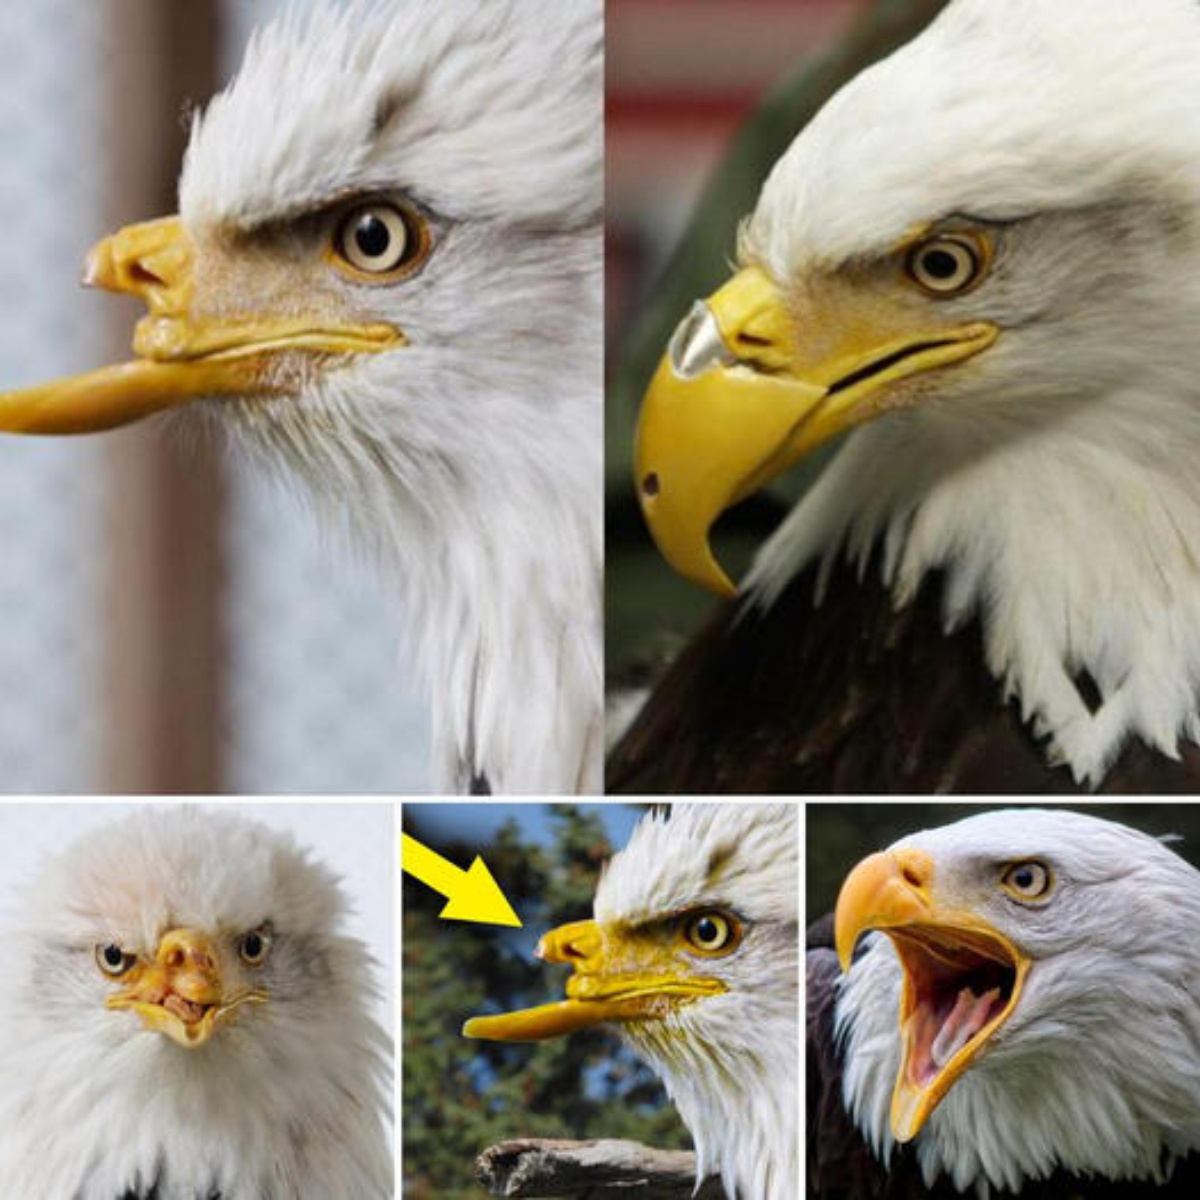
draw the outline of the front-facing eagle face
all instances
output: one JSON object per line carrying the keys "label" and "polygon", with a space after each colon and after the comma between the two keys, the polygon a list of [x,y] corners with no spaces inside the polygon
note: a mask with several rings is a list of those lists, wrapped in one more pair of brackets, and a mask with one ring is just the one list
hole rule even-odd
{"label": "front-facing eagle face", "polygon": [[877,1152],[886,1158],[893,1142],[914,1140],[928,1182],[944,1172],[961,1189],[983,1181],[1015,1192],[1023,1179],[1043,1178],[1058,1168],[1111,1179],[1161,1179],[1174,1158],[1200,1146],[1200,960],[1193,931],[1200,916],[1200,875],[1164,845],[1126,827],[1068,811],[994,811],[908,837],[858,865],[844,883],[836,911],[836,942],[845,972],[837,1004],[837,1025],[845,1039],[844,1082],[846,1106]]}
{"label": "front-facing eagle face", "polygon": [[340,1195],[379,1200],[391,1195],[391,1166],[384,1133],[387,1042],[368,1014],[373,988],[363,945],[338,931],[345,903],[332,877],[285,836],[239,818],[200,810],[145,811],[89,834],[48,865],[31,891],[8,944],[20,947],[0,998],[0,1046],[7,1066],[0,1087],[0,1172],[7,1194],[92,1200],[153,1196],[157,1200],[321,1200]]}

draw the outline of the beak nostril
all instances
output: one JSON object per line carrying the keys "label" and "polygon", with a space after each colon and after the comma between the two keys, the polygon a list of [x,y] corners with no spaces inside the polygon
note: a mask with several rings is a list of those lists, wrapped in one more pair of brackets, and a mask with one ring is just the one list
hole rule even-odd
{"label": "beak nostril", "polygon": [[658,495],[660,485],[657,473],[651,472],[645,476],[642,482],[642,490],[644,495],[648,497],[653,497]]}
{"label": "beak nostril", "polygon": [[771,344],[769,339],[746,332],[742,332],[737,335],[737,342],[742,345],[759,348],[768,346]]}

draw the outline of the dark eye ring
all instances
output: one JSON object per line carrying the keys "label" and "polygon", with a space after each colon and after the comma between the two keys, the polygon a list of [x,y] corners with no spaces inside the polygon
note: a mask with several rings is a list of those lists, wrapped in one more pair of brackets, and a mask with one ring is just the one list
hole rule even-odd
{"label": "dark eye ring", "polygon": [[103,973],[111,978],[119,978],[127,973],[137,961],[137,956],[123,951],[120,946],[113,943],[109,943],[95,946],[95,957],[97,965]]}

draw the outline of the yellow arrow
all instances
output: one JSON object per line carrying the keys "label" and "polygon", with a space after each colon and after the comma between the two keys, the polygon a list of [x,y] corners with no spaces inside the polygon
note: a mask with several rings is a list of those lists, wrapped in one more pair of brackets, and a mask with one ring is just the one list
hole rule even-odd
{"label": "yellow arrow", "polygon": [[522,923],[481,858],[477,856],[468,870],[463,870],[407,834],[402,834],[402,867],[404,871],[447,898],[448,902],[439,915],[444,919],[517,927],[521,927]]}

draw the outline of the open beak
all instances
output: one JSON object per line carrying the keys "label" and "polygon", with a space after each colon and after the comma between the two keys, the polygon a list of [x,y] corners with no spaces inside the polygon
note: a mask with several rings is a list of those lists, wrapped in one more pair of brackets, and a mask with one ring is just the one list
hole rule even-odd
{"label": "open beak", "polygon": [[150,310],[137,327],[132,361],[22,390],[0,394],[0,432],[35,434],[75,434],[111,429],[198,398],[271,396],[289,392],[288,372],[278,369],[282,353],[300,351],[329,356],[384,350],[405,342],[402,332],[388,325],[332,326],[304,318],[263,315],[227,319],[196,316],[191,310],[195,279],[195,247],[182,221],[176,216],[128,227],[98,244],[88,255],[83,284],[140,297]]}
{"label": "open beak", "polygon": [[806,313],[793,312],[778,285],[758,266],[741,270],[707,301],[697,303],[675,333],[646,394],[639,421],[635,451],[636,486],[645,519],[664,558],[685,577],[720,594],[732,595],[735,587],[714,556],[708,540],[711,527],[726,509],[755,493],[822,443],[888,409],[892,388],[900,380],[969,358],[991,344],[998,334],[994,326],[979,323],[917,331],[896,322],[896,307],[873,303],[873,297],[835,294],[831,302],[814,302]]}
{"label": "open beak", "polygon": [[263,988],[243,988],[229,994],[223,986],[218,949],[207,934],[194,928],[168,931],[162,938],[153,961],[139,963],[122,979],[123,989],[106,1000],[106,1008],[132,1011],[138,1015],[146,1029],[164,1034],[181,1047],[195,1049],[205,1044],[219,1028],[231,1023],[244,1005],[266,1003],[270,996]]}
{"label": "open beak", "polygon": [[891,1105],[891,1127],[897,1142],[910,1142],[956,1081],[974,1063],[1016,1009],[1032,961],[987,922],[968,911],[942,906],[936,896],[933,859],[919,850],[899,849],[872,855],[855,867],[842,886],[835,913],[835,942],[843,971],[848,971],[856,940],[867,930],[882,930],[893,942],[904,974],[899,1017],[902,1057]]}
{"label": "open beak", "polygon": [[663,1018],[681,1004],[728,990],[720,980],[691,975],[672,955],[647,949],[637,937],[606,929],[591,920],[568,924],[543,935],[535,954],[544,961],[574,965],[575,972],[566,983],[567,1000],[501,1015],[471,1018],[463,1027],[463,1036],[486,1040],[534,1042],[558,1037],[605,1022],[624,1022]]}

